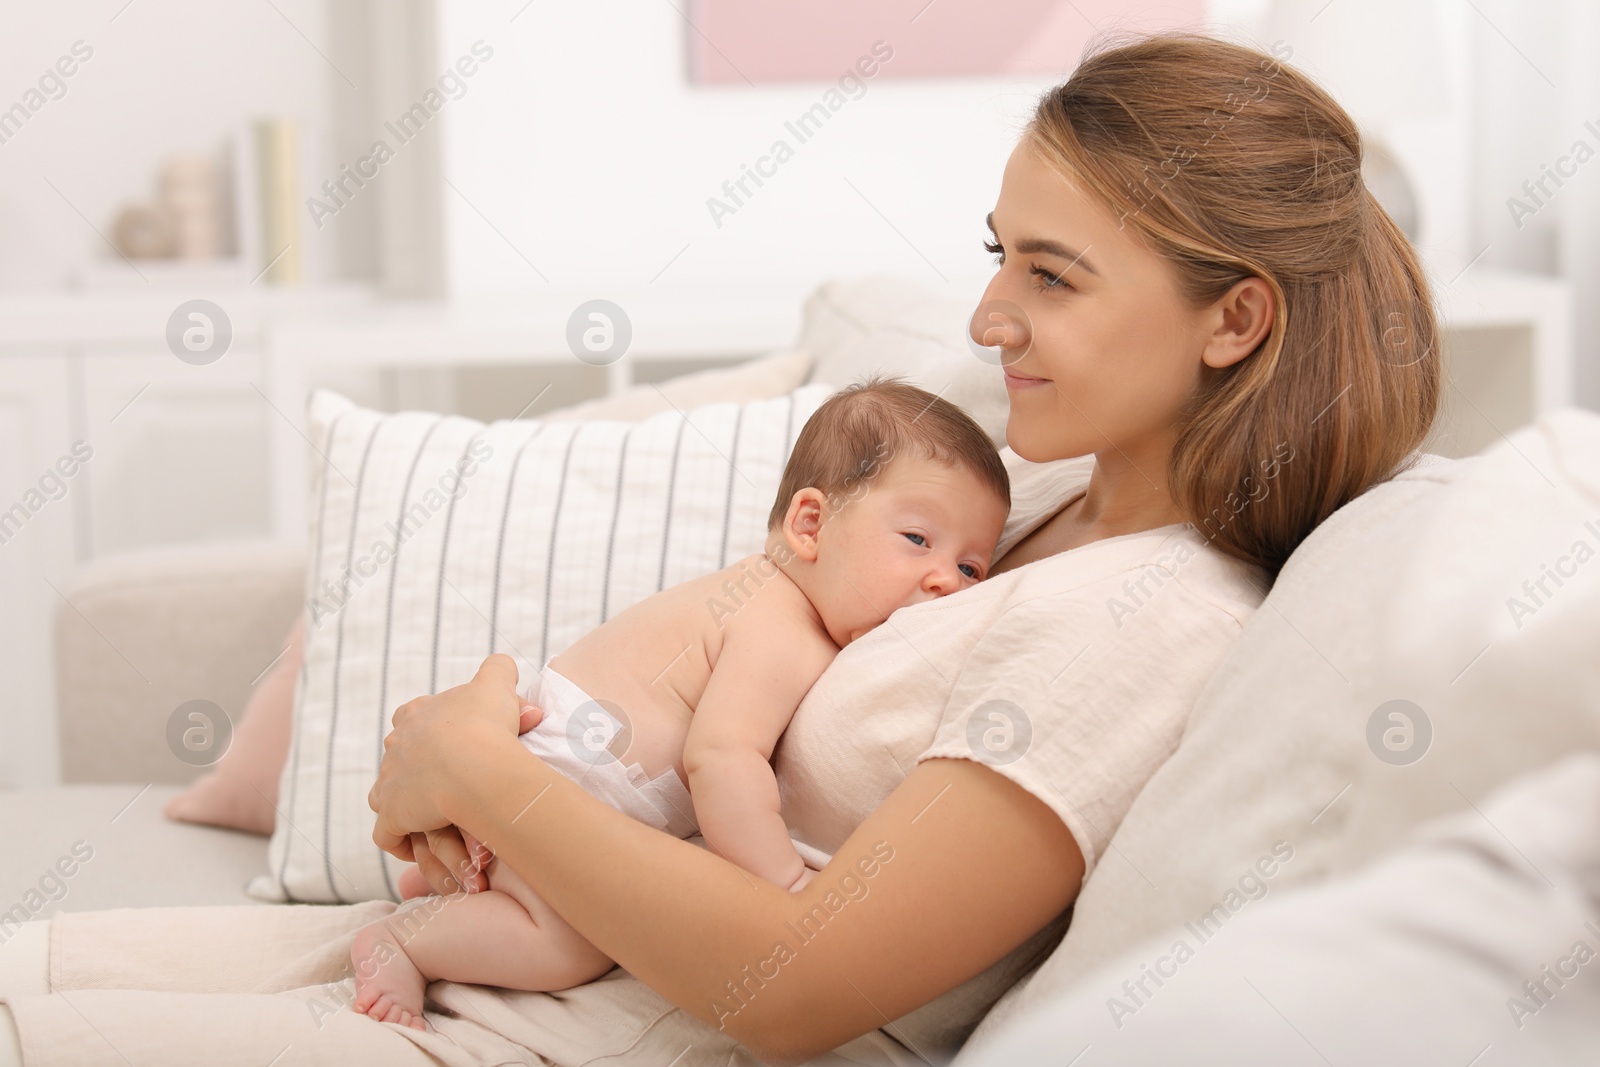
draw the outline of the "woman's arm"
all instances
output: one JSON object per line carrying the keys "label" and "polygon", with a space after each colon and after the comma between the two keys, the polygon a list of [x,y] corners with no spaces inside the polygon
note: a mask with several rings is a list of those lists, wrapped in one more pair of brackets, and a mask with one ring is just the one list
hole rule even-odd
{"label": "woman's arm", "polygon": [[811,884],[793,894],[749,875],[711,853],[642,825],[590,796],[515,742],[515,669],[508,657],[493,656],[469,685],[411,702],[399,710],[371,801],[379,815],[374,836],[379,845],[410,859],[408,832],[456,824],[483,840],[582,934],[638,978],[683,1009],[730,1034],[768,1063],[801,1062],[890,1021],[984,970],[1055,917],[1076,897],[1085,866],[1067,828],[1044,803],[978,762],[939,759],[923,762],[855,832]]}

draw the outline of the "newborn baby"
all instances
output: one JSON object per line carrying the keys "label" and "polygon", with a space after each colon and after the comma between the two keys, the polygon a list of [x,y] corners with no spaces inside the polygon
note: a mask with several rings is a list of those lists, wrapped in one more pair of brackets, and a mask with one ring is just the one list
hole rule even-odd
{"label": "newborn baby", "polygon": [[[796,442],[770,515],[764,551],[649,597],[602,624],[546,663],[524,695],[545,717],[520,740],[548,763],[624,813],[682,838],[701,833],[710,849],[777,886],[798,890],[811,876],[780,815],[780,796],[770,761],[775,745],[808,690],[842,647],[881,624],[894,610],[964,589],[986,577],[1010,505],[1008,475],[986,433],[954,405],[899,380],[875,378],[836,392],[809,419]],[[437,978],[540,992],[568,988],[601,976],[614,963],[571,928],[510,868],[491,858],[486,892],[451,895],[443,906],[409,919],[412,901],[359,932],[352,947],[357,1009],[376,1019],[421,1028],[425,984]]]}

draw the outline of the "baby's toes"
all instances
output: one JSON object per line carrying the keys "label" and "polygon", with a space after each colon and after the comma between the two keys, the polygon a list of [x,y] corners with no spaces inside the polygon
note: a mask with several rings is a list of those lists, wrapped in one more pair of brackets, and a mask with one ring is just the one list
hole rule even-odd
{"label": "baby's toes", "polygon": [[429,895],[433,892],[432,888],[417,866],[412,865],[402,872],[397,887],[403,900],[408,900],[415,897]]}
{"label": "baby's toes", "polygon": [[403,1024],[426,1033],[427,1028],[422,1015],[420,1014],[413,1015],[409,1012],[404,1012],[402,1020]]}

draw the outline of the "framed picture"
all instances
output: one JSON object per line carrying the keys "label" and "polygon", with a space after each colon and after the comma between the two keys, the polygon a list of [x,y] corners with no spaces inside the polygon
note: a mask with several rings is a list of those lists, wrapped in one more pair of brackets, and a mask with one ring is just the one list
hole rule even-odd
{"label": "framed picture", "polygon": [[1205,0],[997,0],[979,5],[968,0],[806,0],[689,0],[685,11],[690,83],[704,85],[831,81],[866,57],[875,57],[882,77],[907,78],[1064,74],[1075,68],[1086,44],[1106,31],[1203,27]]}

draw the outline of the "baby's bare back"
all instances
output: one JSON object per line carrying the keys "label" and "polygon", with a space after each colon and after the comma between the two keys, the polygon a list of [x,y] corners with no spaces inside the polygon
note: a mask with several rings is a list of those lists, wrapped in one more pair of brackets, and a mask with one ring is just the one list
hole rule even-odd
{"label": "baby's bare back", "polygon": [[815,662],[817,675],[838,651],[803,592],[764,555],[757,552],[717,572],[676,585],[631,606],[581,638],[551,660],[550,666],[596,700],[620,706],[632,728],[632,741],[623,762],[640,764],[651,777],[671,765],[687,784],[682,755],[689,726],[726,641],[735,632],[794,651],[803,661]]}

